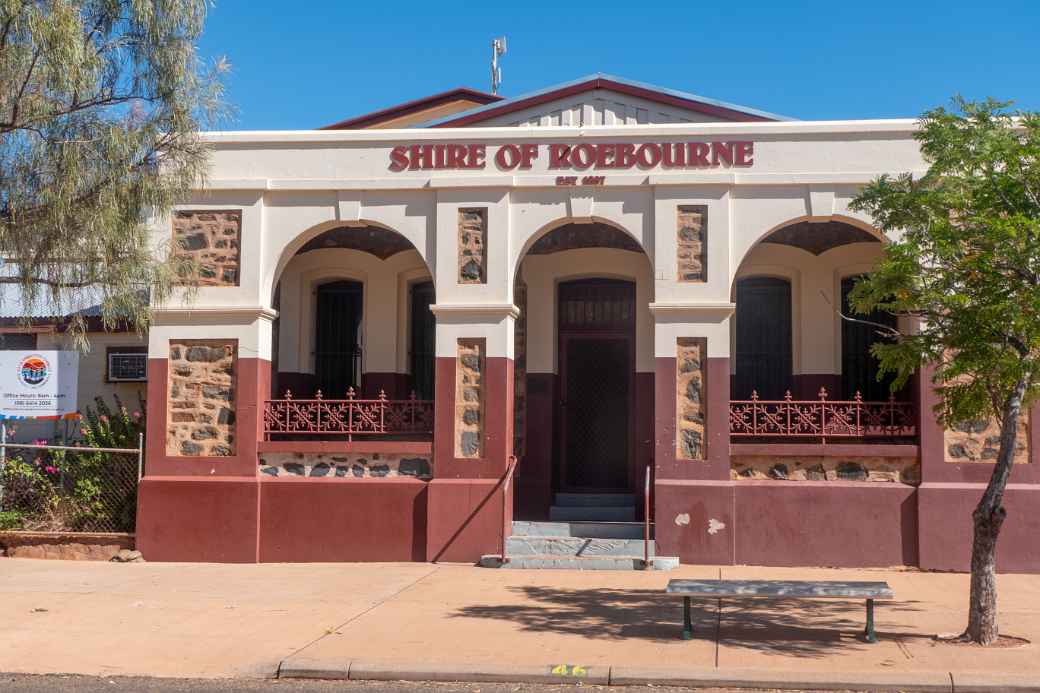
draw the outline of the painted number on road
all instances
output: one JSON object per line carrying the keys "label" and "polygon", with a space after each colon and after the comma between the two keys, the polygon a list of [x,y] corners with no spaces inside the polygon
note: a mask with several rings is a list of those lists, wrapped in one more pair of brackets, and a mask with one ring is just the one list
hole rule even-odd
{"label": "painted number on road", "polygon": [[580,665],[574,665],[560,664],[552,667],[550,671],[551,674],[566,677],[582,678],[587,676],[587,669]]}

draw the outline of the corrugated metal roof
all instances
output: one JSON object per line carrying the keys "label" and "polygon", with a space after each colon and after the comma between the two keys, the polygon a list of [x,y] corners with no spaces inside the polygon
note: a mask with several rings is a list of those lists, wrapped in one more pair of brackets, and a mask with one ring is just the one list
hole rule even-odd
{"label": "corrugated metal roof", "polygon": [[16,284],[0,284],[0,319],[20,319],[25,318],[46,321],[63,319],[77,313],[87,317],[100,316],[101,291],[95,288],[86,288],[66,293],[64,304],[57,304],[50,300],[47,290],[42,288],[34,304],[30,306],[26,300],[21,286]]}

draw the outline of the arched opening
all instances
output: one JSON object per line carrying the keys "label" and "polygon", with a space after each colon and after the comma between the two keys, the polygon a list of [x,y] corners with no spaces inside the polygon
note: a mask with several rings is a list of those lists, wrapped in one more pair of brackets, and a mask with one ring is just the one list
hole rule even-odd
{"label": "arched opening", "polygon": [[518,262],[514,293],[520,311],[515,338],[516,447],[521,456],[519,517],[527,519],[581,519],[582,508],[566,505],[582,493],[616,493],[621,505],[614,511],[619,519],[634,519],[638,503],[630,494],[641,480],[650,457],[653,422],[653,383],[652,324],[649,313],[653,287],[652,265],[640,244],[627,232],[606,222],[580,223],[565,221],[551,225],[529,242]]}
{"label": "arched opening", "polygon": [[[273,330],[272,403],[295,401],[297,419],[278,423],[282,428],[301,427],[300,432],[286,430],[284,434],[348,435],[407,435],[431,432],[434,389],[435,330],[430,306],[435,300],[431,273],[411,241],[395,231],[377,226],[342,226],[320,229],[296,247],[288,259],[282,259],[274,285],[274,299],[279,315]],[[377,407],[365,415],[330,409],[323,415],[310,411],[303,402],[318,400],[319,394],[326,407]],[[325,431],[338,420],[343,431]]]}
{"label": "arched opening", "polygon": [[734,278],[732,295],[737,307],[731,325],[731,434],[735,440],[758,438],[780,442],[827,442],[841,438],[882,443],[913,436],[913,414],[908,391],[896,394],[897,403],[889,403],[891,378],[878,379],[879,365],[870,348],[883,338],[880,326],[896,326],[896,317],[882,313],[853,317],[848,297],[858,278],[870,272],[883,253],[881,236],[843,218],[824,220],[797,219],[773,229],[745,255]]}
{"label": "arched opening", "polygon": [[876,360],[869,352],[875,337],[869,327],[841,319],[848,314],[847,297],[852,284],[846,280],[867,273],[882,256],[881,237],[841,217],[823,221],[802,219],[777,227],[765,236],[745,255],[734,279],[735,318],[732,323],[732,398],[747,399],[754,390],[761,399],[782,399],[789,390],[795,399],[817,399],[823,390],[832,399],[853,398],[857,388],[863,397],[880,395],[886,384],[876,382]]}

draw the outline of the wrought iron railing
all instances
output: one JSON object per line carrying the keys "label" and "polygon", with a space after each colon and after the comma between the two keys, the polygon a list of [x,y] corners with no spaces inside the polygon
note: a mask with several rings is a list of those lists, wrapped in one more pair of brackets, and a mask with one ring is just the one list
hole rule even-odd
{"label": "wrought iron railing", "polygon": [[382,389],[376,399],[358,399],[354,390],[349,388],[346,399],[325,399],[319,390],[312,399],[294,399],[288,390],[284,398],[265,401],[263,421],[265,439],[276,437],[301,435],[324,436],[345,436],[349,442],[355,436],[400,435],[433,435],[434,402],[430,400],[418,400],[414,393],[406,400],[390,400]]}
{"label": "wrought iron railing", "polygon": [[886,401],[864,401],[858,391],[853,400],[828,400],[826,389],[821,388],[818,400],[793,400],[789,391],[782,400],[761,400],[755,391],[749,400],[734,400],[730,402],[730,437],[797,439],[817,439],[825,443],[828,438],[897,439],[913,438],[917,435],[915,409],[913,403],[897,401],[892,396]]}

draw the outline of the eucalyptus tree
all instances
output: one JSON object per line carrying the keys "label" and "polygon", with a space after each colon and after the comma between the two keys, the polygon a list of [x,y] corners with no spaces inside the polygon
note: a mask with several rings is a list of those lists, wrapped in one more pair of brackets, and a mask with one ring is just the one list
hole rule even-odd
{"label": "eucalyptus tree", "polygon": [[969,102],[956,97],[952,109],[937,108],[922,115],[915,136],[929,168],[923,176],[882,176],[864,188],[854,202],[854,208],[871,214],[878,228],[897,239],[887,247],[876,270],[856,286],[850,298],[858,314],[878,309],[913,318],[919,328],[903,333],[892,331],[872,348],[884,373],[895,373],[893,388],[900,388],[917,369],[930,364],[933,384],[940,395],[937,415],[947,427],[977,420],[996,420],[1001,428],[999,449],[992,475],[974,511],[969,616],[963,639],[990,645],[998,639],[996,579],[997,539],[1008,512],[1003,501],[1012,467],[1020,417],[1040,393],[1040,114],[1010,112],[1010,104],[993,101]]}
{"label": "eucalyptus tree", "polygon": [[[204,66],[196,47],[206,16],[208,0],[0,0],[0,256],[4,260],[0,283],[19,285],[24,315],[46,308],[82,307],[84,295],[99,303],[106,328],[120,321],[142,328],[148,325],[148,296],[163,298],[177,278],[178,270],[149,244],[147,217],[165,214],[204,180],[207,152],[197,132],[225,113],[222,85],[223,60]],[[85,324],[82,316],[75,316],[69,329],[82,345]]]}

